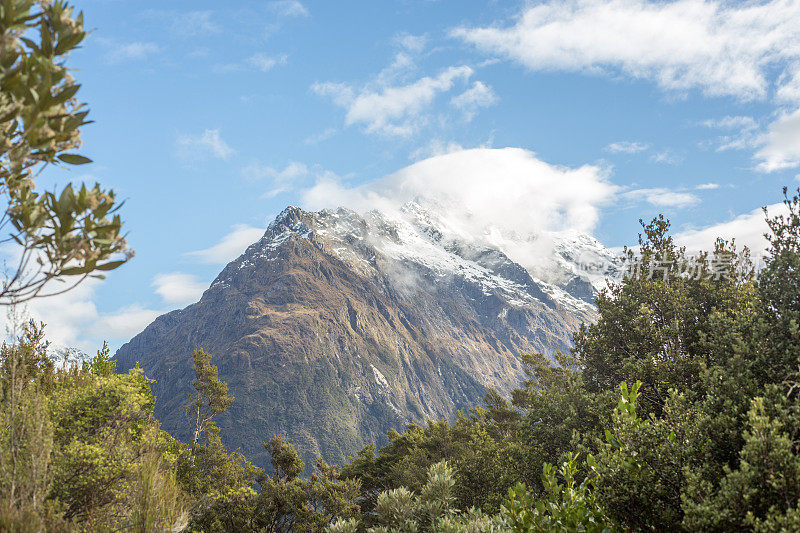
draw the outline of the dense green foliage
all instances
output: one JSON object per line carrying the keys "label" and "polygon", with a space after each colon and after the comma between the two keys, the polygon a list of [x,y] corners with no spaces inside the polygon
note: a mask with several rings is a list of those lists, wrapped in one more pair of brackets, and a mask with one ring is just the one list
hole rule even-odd
{"label": "dense green foliage", "polygon": [[80,529],[100,531],[124,528],[155,531],[185,523],[185,504],[175,476],[176,461],[182,445],[161,431],[152,413],[154,400],[148,380],[138,368],[126,374],[115,374],[115,365],[103,349],[91,363],[67,369],[56,369],[46,355],[47,347],[41,327],[32,322],[24,325],[17,342],[3,344],[0,352],[0,530],[29,531]]}
{"label": "dense green foliage", "polygon": [[[8,205],[0,222],[0,229],[8,232],[1,242],[16,242],[15,269],[8,273],[0,290],[0,303],[21,302],[41,295],[58,293],[73,287],[88,276],[117,268],[132,255],[121,232],[121,219],[114,213],[118,208],[113,191],[102,189],[97,183],[93,187],[66,185],[60,191],[42,192],[36,191],[35,180],[47,165],[78,165],[88,163],[89,159],[74,152],[81,145],[80,128],[87,123],[88,110],[76,98],[79,87],[66,64],[67,55],[79,46],[85,37],[82,14],[76,14],[64,1],[0,0],[0,194],[5,195]],[[55,288],[49,283],[56,279],[67,282]]]}
{"label": "dense green foliage", "polygon": [[0,529],[24,530],[253,531],[403,532],[688,531],[792,531],[800,529],[800,348],[800,197],[786,198],[787,216],[769,219],[771,245],[764,269],[756,274],[747,254],[720,240],[710,253],[692,258],[674,244],[663,217],[644,225],[637,256],[627,251],[632,273],[597,298],[599,319],[576,332],[574,351],[548,358],[538,353],[525,357],[530,379],[507,400],[491,392],[484,403],[453,421],[434,421],[390,432],[388,446],[366,448],[340,468],[318,460],[313,475],[304,478],[305,466],[295,448],[279,435],[265,436],[265,449],[272,459],[270,474],[255,467],[238,451],[227,451],[215,421],[234,401],[206,351],[192,354],[196,378],[186,404],[189,444],[180,443],[162,431],[154,418],[150,382],[138,368],[119,375],[103,349],[92,362],[68,369],[53,368],[41,326],[31,323],[0,350]]}

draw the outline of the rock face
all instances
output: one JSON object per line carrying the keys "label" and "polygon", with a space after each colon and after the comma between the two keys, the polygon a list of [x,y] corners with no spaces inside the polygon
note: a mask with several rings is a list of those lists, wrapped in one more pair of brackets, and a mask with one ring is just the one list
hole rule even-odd
{"label": "rock face", "polygon": [[597,284],[572,257],[587,248],[613,268],[609,253],[590,237],[569,235],[556,242],[549,283],[536,278],[500,250],[454,233],[444,220],[414,203],[391,215],[372,212],[362,216],[345,209],[307,212],[293,206],[284,210],[268,228],[263,238],[226,266],[197,303],[158,318],[116,353],[119,369],[126,370],[139,362],[149,377],[155,379],[156,413],[166,430],[185,440],[189,432],[183,409],[193,378],[190,355],[198,347],[212,353],[222,379],[228,382],[236,401],[219,420],[228,448],[240,448],[251,461],[263,466],[269,461],[262,444],[275,433],[282,433],[297,446],[306,462],[321,454],[328,462],[341,462],[368,443],[384,441],[388,428],[402,429],[409,422],[448,417],[479,404],[489,387],[505,393],[519,385],[524,376],[519,354],[535,351],[548,353],[569,348],[573,330],[594,316],[593,297]]}

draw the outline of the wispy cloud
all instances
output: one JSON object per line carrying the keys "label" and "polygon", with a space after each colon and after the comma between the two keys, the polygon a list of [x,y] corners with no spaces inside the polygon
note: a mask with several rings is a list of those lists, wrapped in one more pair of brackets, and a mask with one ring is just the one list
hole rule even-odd
{"label": "wispy cloud", "polygon": [[695,189],[700,190],[714,190],[720,188],[719,184],[715,183],[705,183],[699,185],[695,187]]}
{"label": "wispy cloud", "polygon": [[170,273],[162,273],[155,276],[151,285],[154,287],[156,293],[161,296],[165,303],[170,304],[174,304],[185,305],[199,300],[208,285],[200,281],[195,276],[180,272],[172,272]]}
{"label": "wispy cloud", "polygon": [[242,175],[249,181],[257,181],[265,179],[269,179],[284,182],[290,182],[309,175],[309,167],[304,163],[292,161],[282,169],[277,169],[271,166],[258,163],[251,163],[242,169]]}
{"label": "wispy cloud", "polygon": [[[439,138],[435,138],[430,140],[415,150],[410,155],[410,159],[413,161],[418,161],[437,156],[458,152],[465,150],[463,146],[454,141],[445,141]],[[491,148],[487,145],[478,148]]]}
{"label": "wispy cloud", "polygon": [[177,153],[179,158],[187,162],[194,162],[206,160],[210,157],[226,160],[235,152],[221,137],[219,130],[215,129],[207,129],[202,134],[197,136],[187,135],[180,135],[176,141]]}
{"label": "wispy cloud", "polygon": [[635,141],[620,141],[609,144],[605,148],[606,151],[612,153],[620,153],[631,154],[641,152],[647,150],[650,146],[649,144]]}
{"label": "wispy cloud", "polygon": [[109,64],[114,65],[130,61],[140,61],[158,53],[160,49],[155,43],[149,42],[133,42],[131,43],[109,43],[110,48],[105,55],[105,61]]}
{"label": "wispy cloud", "polygon": [[753,117],[747,116],[726,116],[718,119],[708,119],[700,122],[699,125],[714,130],[719,130],[722,134],[713,139],[701,143],[700,147],[713,147],[716,151],[737,150],[742,150],[752,148],[757,146],[761,137],[759,130],[759,124]]}
{"label": "wispy cloud", "polygon": [[771,172],[800,166],[800,109],[791,113],[784,113],[769,126],[766,133],[760,139],[762,145],[755,155],[756,159],[760,161],[757,168],[762,171]]}
{"label": "wispy cloud", "polygon": [[256,69],[262,72],[267,72],[277,65],[287,63],[287,55],[276,56],[272,56],[262,53],[257,53],[247,58],[246,63]]}
{"label": "wispy cloud", "polygon": [[716,119],[708,119],[700,122],[701,125],[708,128],[717,129],[751,130],[757,128],[758,124],[753,117],[747,116],[734,116],[728,115],[724,117]]}
{"label": "wispy cloud", "polygon": [[335,177],[334,173],[317,164],[310,166],[301,162],[291,161],[282,168],[264,164],[255,161],[242,168],[241,172],[244,179],[250,182],[259,182],[266,181],[269,185],[269,189],[260,198],[270,199],[280,194],[297,190],[299,186],[306,185],[311,179],[325,177]]}
{"label": "wispy cloud", "polygon": [[450,104],[464,112],[467,119],[471,120],[477,112],[479,108],[490,107],[498,101],[498,98],[491,87],[480,81],[475,81],[471,87],[462,93],[452,98]]}
{"label": "wispy cloud", "polygon": [[138,304],[134,304],[122,308],[110,313],[100,315],[80,333],[88,337],[110,340],[127,340],[140,332],[164,311],[148,309]]}
{"label": "wispy cloud", "polygon": [[625,198],[632,201],[644,201],[658,207],[665,207],[682,208],[697,204],[701,201],[699,198],[693,194],[686,192],[676,191],[665,188],[644,188],[629,191],[621,195]]}
{"label": "wispy cloud", "polygon": [[302,3],[297,0],[276,0],[278,1],[273,1],[268,4],[270,10],[271,10],[277,15],[281,17],[308,17],[310,14],[307,8]]}
{"label": "wispy cloud", "polygon": [[290,192],[292,189],[287,186],[277,186],[267,191],[261,195],[261,198],[266,199],[270,199],[274,198],[279,195]]}
{"label": "wispy cloud", "polygon": [[185,39],[205,35],[205,36],[222,32],[221,13],[208,10],[188,10],[166,9],[146,9],[140,15],[145,22],[161,27],[167,36]]}
{"label": "wispy cloud", "polygon": [[241,255],[248,246],[259,240],[266,229],[243,224],[234,225],[229,233],[222,237],[220,241],[208,248],[187,253],[186,256],[197,258],[200,262],[209,264],[224,265]]}
{"label": "wispy cloud", "polygon": [[346,110],[345,125],[362,124],[367,132],[398,136],[407,136],[416,131],[421,113],[430,106],[437,96],[452,89],[456,82],[468,80],[473,75],[473,70],[466,66],[448,68],[435,77],[425,77],[406,85],[384,87],[374,90],[367,88],[358,89],[347,84],[327,82],[314,84],[311,89],[318,94],[330,97],[334,103]]}
{"label": "wispy cloud", "polygon": [[763,172],[774,172],[800,166],[800,109],[793,111],[777,111],[777,117],[764,128],[754,118],[747,116],[727,116],[720,119],[712,119],[701,122],[703,126],[714,129],[727,130],[725,134],[713,139],[710,143],[717,151],[732,150],[755,149],[756,169]]}
{"label": "wispy cloud", "polygon": [[395,36],[394,41],[399,47],[407,51],[418,54],[426,48],[429,40],[426,35],[415,35],[403,32]]}
{"label": "wispy cloud", "polygon": [[317,144],[324,141],[329,139],[335,135],[339,131],[335,128],[327,128],[321,132],[311,135],[304,139],[304,143],[310,145]]}
{"label": "wispy cloud", "polygon": [[684,161],[684,157],[680,155],[669,149],[664,149],[654,153],[650,156],[650,160],[655,163],[665,164],[672,165],[678,165]]}
{"label": "wispy cloud", "polygon": [[203,34],[213,34],[221,32],[222,28],[215,20],[215,14],[211,11],[205,10],[203,11],[192,11],[180,13],[174,13],[170,15],[172,19],[171,29],[174,34],[181,37],[192,37]]}
{"label": "wispy cloud", "polygon": [[213,71],[217,73],[224,73],[253,71],[268,72],[278,65],[282,65],[287,64],[288,56],[284,55],[273,56],[260,52],[252,55],[244,60],[236,62],[217,64],[213,66]]}

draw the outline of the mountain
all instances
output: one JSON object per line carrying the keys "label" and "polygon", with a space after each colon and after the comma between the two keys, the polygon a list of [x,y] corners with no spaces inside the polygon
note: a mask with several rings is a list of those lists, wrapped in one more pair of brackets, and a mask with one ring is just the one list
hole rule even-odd
{"label": "mountain", "polygon": [[81,363],[90,361],[92,357],[80,349],[58,344],[51,344],[47,354],[50,360],[52,360],[57,368],[66,368],[75,365],[80,365]]}
{"label": "mountain", "polygon": [[165,429],[183,440],[189,436],[183,408],[193,379],[190,355],[197,347],[209,351],[236,400],[219,422],[229,448],[240,448],[251,460],[262,466],[269,461],[262,443],[279,431],[298,447],[306,462],[318,455],[339,463],[368,443],[384,441],[388,428],[402,428],[410,422],[449,417],[479,404],[490,387],[506,394],[525,378],[519,354],[537,351],[548,353],[569,348],[572,333],[581,322],[594,319],[593,297],[606,275],[615,274],[613,255],[590,236],[568,233],[534,237],[503,236],[506,243],[547,249],[546,256],[524,268],[495,245],[491,234],[472,236],[435,209],[411,202],[393,213],[372,211],[363,216],[343,208],[310,213],[294,206],[284,210],[269,226],[263,237],[221,271],[199,302],[161,316],[115,353],[119,368],[124,371],[138,363],[155,382],[156,412]]}

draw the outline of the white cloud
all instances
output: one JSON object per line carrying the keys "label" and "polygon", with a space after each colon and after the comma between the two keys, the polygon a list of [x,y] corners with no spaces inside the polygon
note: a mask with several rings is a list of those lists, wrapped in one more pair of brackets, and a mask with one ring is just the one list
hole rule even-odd
{"label": "white cloud", "polygon": [[778,88],[776,94],[777,99],[784,102],[794,104],[800,103],[800,62],[797,62],[782,74],[778,81]]}
{"label": "white cloud", "polygon": [[374,82],[365,87],[364,90],[371,88],[380,88],[387,87],[391,85],[400,78],[404,79],[413,71],[417,68],[414,58],[406,51],[401,51],[396,53],[392,62],[386,67],[381,70],[375,77]]}
{"label": "white cloud", "polygon": [[664,164],[675,165],[680,164],[685,159],[679,155],[668,149],[664,149],[651,155],[650,159],[652,162]]}
{"label": "white cloud", "polygon": [[140,13],[141,18],[151,24],[166,29],[166,33],[170,36],[180,38],[192,38],[202,35],[215,34],[221,32],[222,28],[219,22],[221,18],[220,13],[216,13],[210,10],[197,10],[189,11],[169,9],[145,9]]}
{"label": "white cloud", "polygon": [[605,147],[605,150],[611,153],[622,153],[631,154],[641,152],[647,150],[651,146],[647,143],[632,141],[621,141],[612,143]]}
{"label": "white cloud", "polygon": [[46,324],[47,337],[55,343],[70,346],[76,346],[82,349],[90,348],[82,343],[82,331],[85,326],[99,319],[99,313],[94,301],[94,294],[101,281],[90,278],[74,289],[61,295],[39,299],[35,299],[25,304],[27,312],[31,317]]}
{"label": "white cloud", "polygon": [[213,72],[220,74],[225,74],[237,72],[252,71],[268,72],[276,66],[286,64],[288,59],[287,55],[272,56],[262,53],[256,53],[244,60],[236,62],[215,64],[212,68]]}
{"label": "white cloud", "polygon": [[768,95],[772,77],[800,59],[800,2],[781,0],[752,3],[731,3],[720,0],[679,0],[671,2],[650,2],[642,0],[577,0],[573,2],[552,2],[527,6],[513,25],[454,29],[451,34],[487,52],[514,60],[533,70],[555,70],[612,74],[619,73],[653,81],[664,89],[682,91],[696,88],[711,96],[732,96],[744,99],[764,98]]}
{"label": "white cloud", "polygon": [[757,128],[758,124],[753,117],[747,116],[732,116],[728,115],[719,119],[708,119],[701,122],[700,124],[708,128],[717,129],[753,130]]}
{"label": "white cloud", "polygon": [[333,176],[331,172],[326,170],[319,165],[314,165],[310,167],[304,163],[293,161],[282,168],[277,168],[257,162],[253,162],[242,169],[242,174],[245,179],[251,182],[256,182],[268,180],[271,186],[260,198],[269,199],[283,193],[293,191],[300,183],[306,183],[313,177],[326,176]]}
{"label": "white cloud", "polygon": [[715,183],[705,183],[699,185],[695,187],[697,190],[714,190],[719,188],[719,184]]}
{"label": "white cloud", "polygon": [[439,207],[435,212],[447,217],[451,227],[459,228],[464,235],[489,239],[522,265],[533,267],[541,263],[547,254],[542,249],[547,246],[546,232],[568,230],[591,232],[598,220],[600,208],[612,200],[618,188],[607,180],[606,172],[600,168],[588,165],[572,168],[551,165],[540,160],[532,152],[518,148],[478,148],[451,152],[415,163],[373,183],[351,188],[330,177],[322,177],[303,196],[303,207],[316,210],[327,207],[346,206],[362,212],[377,208],[392,213],[412,199]]}
{"label": "white cloud", "polygon": [[[46,323],[46,337],[55,344],[78,348],[87,353],[91,354],[101,347],[103,340],[107,340],[113,345],[118,345],[138,333],[163,311],[147,309],[137,304],[125,307],[109,312],[100,312],[95,303],[95,294],[102,281],[90,278],[74,289],[58,296],[35,299],[19,307],[21,312],[31,318]],[[0,315],[0,322],[8,323],[7,317]]]}
{"label": "white cloud", "polygon": [[202,161],[212,157],[225,160],[229,158],[235,151],[221,138],[219,130],[215,129],[206,129],[201,136],[180,135],[176,141],[177,149],[177,154],[180,158],[189,162]]}
{"label": "white cloud", "polygon": [[[410,159],[413,161],[417,161],[440,155],[445,155],[450,153],[463,151],[465,148],[456,142],[452,141],[446,142],[438,138],[434,138],[429,141],[415,150],[410,155]],[[480,147],[491,147],[489,145]]]}
{"label": "white cloud", "polygon": [[233,225],[232,231],[223,237],[217,244],[205,249],[187,253],[186,255],[198,258],[199,261],[203,263],[224,265],[231,261],[243,253],[247,247],[260,239],[265,232],[265,228],[259,228],[243,224]]}
{"label": "white cloud", "polygon": [[792,113],[784,113],[769,126],[767,131],[761,138],[761,148],[755,153],[755,158],[760,161],[757,168],[762,171],[769,172],[800,166],[800,108]]}
{"label": "white cloud", "polygon": [[486,85],[480,81],[475,81],[471,87],[462,93],[452,98],[450,103],[455,107],[464,111],[468,119],[472,118],[479,108],[484,107],[488,107],[496,103],[498,99],[491,87]]}
{"label": "white cloud", "polygon": [[[739,250],[746,245],[751,251],[751,255],[756,259],[763,255],[768,246],[768,242],[763,235],[768,232],[764,211],[760,208],[738,216],[732,220],[696,230],[687,230],[676,234],[675,239],[678,244],[686,247],[689,252],[707,251],[712,249],[717,238],[722,238],[729,241],[734,239]],[[785,205],[781,202],[767,207],[770,218],[787,212]]]}
{"label": "white cloud", "polygon": [[398,86],[387,86],[376,89],[365,87],[358,90],[347,84],[330,82],[313,84],[312,90],[320,95],[331,97],[334,103],[346,110],[345,125],[363,124],[368,133],[380,133],[388,135],[407,136],[417,129],[421,113],[430,106],[439,94],[451,90],[457,80],[467,80],[473,75],[473,70],[466,66],[448,68],[435,77],[424,77],[410,84]]}
{"label": "white cloud", "polygon": [[693,194],[685,192],[675,191],[664,188],[646,188],[629,191],[623,194],[623,197],[635,201],[645,201],[655,206],[680,208],[690,206],[699,203],[700,199]]}
{"label": "white cloud", "polygon": [[287,59],[286,55],[275,57],[261,53],[257,53],[247,59],[247,64],[256,69],[262,72],[267,72],[277,65],[286,63]]}
{"label": "white cloud", "polygon": [[297,0],[276,0],[278,1],[273,1],[268,4],[269,8],[280,17],[309,17],[309,12],[303,4]]}
{"label": "white cloud", "polygon": [[286,193],[291,191],[290,187],[283,186],[279,186],[269,190],[260,196],[264,199],[271,199],[281,194]]}
{"label": "white cloud", "polygon": [[200,281],[193,275],[180,272],[173,272],[171,273],[162,273],[155,276],[151,285],[155,288],[155,292],[162,297],[166,303],[184,305],[198,301],[207,287],[207,284]]}
{"label": "white cloud", "polygon": [[329,139],[334,136],[337,132],[337,128],[328,128],[323,131],[309,136],[304,140],[304,143],[310,145],[314,145]]}
{"label": "white cloud", "polygon": [[282,169],[277,169],[271,166],[254,163],[248,165],[242,169],[242,174],[248,181],[259,181],[265,179],[270,179],[279,182],[291,182],[308,176],[310,172],[308,166],[303,163],[294,161],[289,163]]}
{"label": "white cloud", "polygon": [[101,315],[81,333],[91,338],[127,340],[139,333],[164,312],[144,308],[137,304],[133,304],[108,314]]}
{"label": "white cloud", "polygon": [[207,33],[219,33],[221,30],[220,26],[214,22],[214,12],[205,10],[177,13],[172,13],[154,12],[154,15],[162,17],[168,17],[173,19],[172,30],[176,35],[183,37],[193,37],[200,34]]}
{"label": "white cloud", "polygon": [[407,33],[401,33],[396,35],[394,41],[403,49],[415,53],[419,53],[423,51],[427,45],[428,39],[426,35],[415,35]]}
{"label": "white cloud", "polygon": [[716,151],[735,150],[740,150],[752,148],[758,145],[760,136],[759,131],[759,124],[753,117],[747,116],[726,116],[719,119],[710,119],[700,122],[699,125],[712,129],[719,130],[723,130],[729,133],[721,135],[710,141],[705,141],[700,144],[701,147],[714,147]]}
{"label": "white cloud", "polygon": [[124,44],[111,44],[111,49],[106,53],[105,58],[106,62],[110,64],[117,64],[129,61],[143,60],[159,52],[159,48],[155,43],[147,42],[135,42]]}

